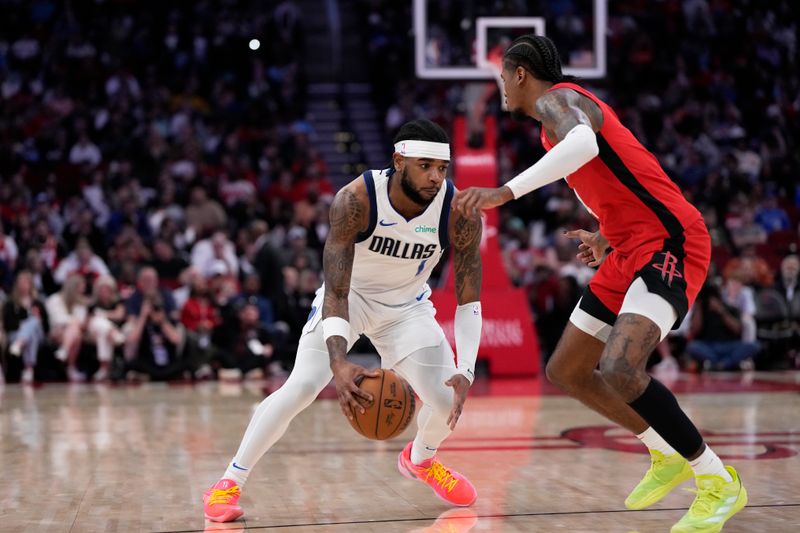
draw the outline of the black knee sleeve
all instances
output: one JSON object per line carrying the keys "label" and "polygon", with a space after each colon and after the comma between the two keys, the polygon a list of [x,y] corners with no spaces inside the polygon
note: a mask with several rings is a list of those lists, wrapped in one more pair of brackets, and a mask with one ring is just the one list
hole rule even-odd
{"label": "black knee sleeve", "polygon": [[652,378],[643,393],[629,404],[661,437],[681,455],[688,458],[696,454],[702,448],[703,440],[698,430],[680,407],[673,393],[657,380]]}

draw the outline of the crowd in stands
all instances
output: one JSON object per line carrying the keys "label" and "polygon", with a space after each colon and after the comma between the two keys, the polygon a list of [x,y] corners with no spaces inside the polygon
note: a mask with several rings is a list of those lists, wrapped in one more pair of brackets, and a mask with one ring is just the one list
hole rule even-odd
{"label": "crowd in stands", "polygon": [[[136,378],[163,379],[284,372],[291,367],[294,347],[321,279],[321,250],[328,231],[327,207],[334,191],[305,114],[304,30],[297,6],[289,0],[264,5],[254,0],[199,1],[176,8],[169,3],[18,1],[0,3],[0,363],[8,380]],[[611,104],[703,214],[713,238],[713,262],[709,285],[670,344],[689,368],[787,367],[800,363],[800,264],[797,247],[800,224],[800,79],[797,66],[797,6],[788,0],[763,4],[733,0],[610,2],[608,77],[585,83]],[[595,223],[565,184],[559,182],[502,209],[501,240],[506,267],[513,283],[526,289],[547,355],[593,271],[575,260],[576,244],[562,235],[562,228],[594,228]],[[411,28],[411,2],[359,1],[366,63],[380,71],[373,96],[385,114],[388,137],[405,121],[422,115],[446,126],[464,109],[462,83],[418,81],[414,75],[412,40],[398,27]],[[481,3],[441,2],[431,19],[440,48],[457,64],[472,53],[461,21],[490,13],[512,15],[535,10],[557,21],[547,27],[556,41],[576,50],[585,44],[579,33],[591,25],[581,0],[528,2],[498,1]],[[498,96],[488,108],[500,117],[499,179],[505,181],[543,155],[535,122],[515,122],[500,113]],[[269,35],[270,44],[251,51],[246,43],[254,34]]]}
{"label": "crowd in stands", "polygon": [[[313,130],[305,119],[304,32],[293,1],[264,4],[252,1],[139,4],[127,2],[62,3],[51,0],[3,3],[0,10],[0,295],[3,310],[0,340],[0,367],[28,382],[36,378],[74,380],[137,377],[160,380],[215,375],[222,371],[234,374],[283,373],[292,364],[293,348],[320,280],[320,251],[327,232],[327,204],[333,192],[326,167],[312,143]],[[252,51],[247,44],[253,35],[269,36],[269,45]]]}

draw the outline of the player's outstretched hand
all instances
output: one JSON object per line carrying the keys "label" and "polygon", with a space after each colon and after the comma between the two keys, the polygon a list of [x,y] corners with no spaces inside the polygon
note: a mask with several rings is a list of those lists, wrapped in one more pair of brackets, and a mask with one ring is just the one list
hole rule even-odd
{"label": "player's outstretched hand", "polygon": [[514,198],[509,187],[489,188],[470,187],[464,190],[458,191],[453,202],[453,208],[468,217],[478,214],[481,209],[488,209],[502,205]]}
{"label": "player's outstretched hand", "polygon": [[364,406],[372,403],[373,399],[372,395],[363,391],[357,386],[356,382],[361,376],[370,377],[378,377],[381,373],[377,370],[369,370],[359,365],[343,360],[335,359],[331,366],[334,377],[337,394],[342,412],[348,419],[353,420],[356,409],[363,415],[365,412]]}
{"label": "player's outstretched hand", "polygon": [[592,267],[599,267],[606,257],[609,244],[599,231],[595,232],[591,232],[581,229],[577,230],[565,231],[564,235],[571,238],[580,240],[579,251],[576,257],[587,266]]}
{"label": "player's outstretched hand", "polygon": [[454,390],[454,395],[453,406],[447,422],[451,430],[454,430],[462,412],[468,391],[471,385],[468,379],[464,376],[460,374],[455,374],[445,382],[445,385],[452,387]]}

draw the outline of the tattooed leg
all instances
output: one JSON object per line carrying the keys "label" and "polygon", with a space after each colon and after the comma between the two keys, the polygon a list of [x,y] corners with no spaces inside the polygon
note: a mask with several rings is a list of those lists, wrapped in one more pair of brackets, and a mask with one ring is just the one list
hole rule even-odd
{"label": "tattooed leg", "polygon": [[660,328],[651,320],[643,316],[631,313],[623,313],[618,317],[600,361],[600,370],[604,379],[631,408],[635,411],[669,444],[684,457],[691,460],[699,456],[705,448],[702,437],[697,429],[680,407],[674,395],[665,387],[646,373],[646,364],[649,356],[660,341]]}
{"label": "tattooed leg", "polygon": [[610,335],[600,361],[600,370],[604,378],[617,392],[626,403],[630,403],[643,393],[649,382],[650,378],[646,371],[646,362],[660,340],[660,328],[651,320],[643,316],[627,313],[619,316]]}

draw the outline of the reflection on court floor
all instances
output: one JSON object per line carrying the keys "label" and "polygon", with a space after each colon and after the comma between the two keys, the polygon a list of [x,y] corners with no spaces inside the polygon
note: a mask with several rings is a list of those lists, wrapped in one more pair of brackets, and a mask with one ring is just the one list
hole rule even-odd
{"label": "reflection on court floor", "polygon": [[[478,381],[458,428],[441,452],[449,465],[469,476],[480,492],[477,503],[469,509],[449,509],[425,487],[402,477],[396,470],[396,456],[413,434],[413,424],[400,439],[381,442],[369,441],[354,433],[327,392],[296,419],[281,442],[257,465],[242,495],[246,520],[231,525],[204,522],[200,493],[223,472],[238,444],[252,410],[277,382],[219,383],[111,387],[103,385],[49,385],[36,389],[7,384],[0,394],[0,465],[6,485],[0,495],[1,531],[84,532],[292,531],[349,532],[577,531],[662,532],[680,518],[694,495],[678,489],[649,511],[627,512],[621,502],[648,467],[648,458],[635,438],[538,380]],[[800,530],[800,482],[794,473],[800,471],[800,373],[771,373],[704,377],[676,376],[671,386],[716,451],[739,470],[749,490],[751,505],[729,522],[724,531],[786,532]]]}

